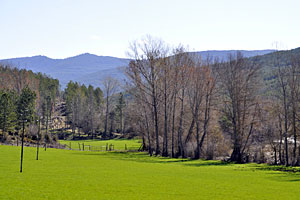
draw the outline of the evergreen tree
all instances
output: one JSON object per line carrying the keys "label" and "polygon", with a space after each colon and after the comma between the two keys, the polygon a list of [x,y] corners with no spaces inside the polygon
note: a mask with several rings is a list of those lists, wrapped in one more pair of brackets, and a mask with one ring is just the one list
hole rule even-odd
{"label": "evergreen tree", "polygon": [[35,92],[34,92],[27,87],[25,87],[22,91],[19,99],[17,103],[17,112],[18,120],[22,121],[26,121],[28,123],[32,122],[34,114],[35,106],[35,102],[36,96]]}
{"label": "evergreen tree", "polygon": [[5,140],[6,137],[5,136],[10,130],[11,132],[16,123],[16,115],[15,111],[16,109],[15,105],[17,97],[16,94],[12,91],[0,91],[0,128],[2,131],[2,140]]}
{"label": "evergreen tree", "polygon": [[35,102],[36,96],[35,92],[31,91],[28,87],[24,87],[26,88],[22,89],[21,94],[19,100],[17,104],[17,110],[18,118],[22,124],[23,128],[22,137],[21,159],[21,165],[20,172],[22,172],[23,156],[23,151],[25,124],[27,124],[33,121],[33,117],[35,108]]}

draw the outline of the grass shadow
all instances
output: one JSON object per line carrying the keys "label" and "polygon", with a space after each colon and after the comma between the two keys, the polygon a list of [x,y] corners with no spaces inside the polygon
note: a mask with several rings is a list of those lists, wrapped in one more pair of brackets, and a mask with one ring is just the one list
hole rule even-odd
{"label": "grass shadow", "polygon": [[278,165],[273,165],[259,164],[261,165],[256,165],[252,167],[253,170],[264,171],[268,171],[270,175],[271,175],[269,179],[282,182],[300,182],[300,167],[289,167]]}
{"label": "grass shadow", "polygon": [[235,163],[230,162],[215,160],[198,160],[186,158],[175,158],[163,157],[157,156],[159,157],[154,156],[150,157],[148,153],[144,152],[135,153],[131,152],[110,152],[113,154],[121,157],[121,159],[134,161],[138,162],[157,163],[167,164],[172,163],[182,163],[186,166],[198,167],[211,166],[222,166],[231,165]]}
{"label": "grass shadow", "polygon": [[299,173],[300,176],[300,167],[289,167],[291,166],[287,167],[282,165],[267,165],[261,164],[263,165],[259,165],[255,166],[256,171],[257,170],[270,171],[276,171],[292,173]]}
{"label": "grass shadow", "polygon": [[162,157],[158,156],[159,157],[153,156],[151,157],[150,155],[145,152],[138,152],[118,151],[113,151],[107,152],[109,151],[97,152],[84,152],[84,154],[82,154],[82,151],[75,151],[71,153],[73,154],[82,155],[97,156],[101,156],[109,158],[114,159],[129,161],[141,162],[150,163],[164,163],[162,164],[169,163],[180,163],[182,162],[191,161],[190,159],[170,158],[166,157]]}
{"label": "grass shadow", "polygon": [[[111,152],[91,153],[85,153],[85,155],[98,156],[104,156],[113,159],[128,161],[138,162],[143,163],[150,163],[165,164],[169,164],[174,163],[183,164],[184,166],[195,167],[220,166],[233,165],[234,163],[222,161],[208,160],[196,160],[185,158],[174,158],[155,156],[151,156],[146,152],[130,152],[114,151],[116,152]],[[79,152],[73,152],[77,154]]]}
{"label": "grass shadow", "polygon": [[299,173],[295,174],[296,173],[289,173],[283,172],[279,174],[277,173],[275,174],[271,174],[273,175],[268,178],[271,180],[282,182],[300,182],[300,175]]}
{"label": "grass shadow", "polygon": [[146,152],[90,152],[74,151],[73,154],[81,155],[96,156],[102,156],[111,159],[143,163],[169,164],[173,164],[177,163],[182,166],[191,167],[197,167],[202,168],[200,167],[221,166],[219,167],[226,166],[233,167],[232,170],[245,171],[266,171],[271,176],[267,176],[267,179],[274,181],[287,182],[300,182],[300,167],[293,167],[277,166],[261,164],[254,164],[256,163],[248,164],[236,164],[232,162],[221,161],[211,160],[196,160],[176,158],[159,157],[151,156]]}
{"label": "grass shadow", "polygon": [[187,166],[202,167],[207,166],[205,167],[210,166],[227,166],[234,165],[234,163],[230,162],[223,161],[213,160],[201,160],[201,162],[193,163],[186,163]]}
{"label": "grass shadow", "polygon": [[163,157],[149,156],[149,154],[145,152],[110,152],[106,155],[111,156],[111,158],[115,158],[123,160],[139,162],[148,163],[158,163],[162,164],[175,163],[180,163],[190,161],[190,159],[182,159],[176,158],[178,159],[173,158]]}

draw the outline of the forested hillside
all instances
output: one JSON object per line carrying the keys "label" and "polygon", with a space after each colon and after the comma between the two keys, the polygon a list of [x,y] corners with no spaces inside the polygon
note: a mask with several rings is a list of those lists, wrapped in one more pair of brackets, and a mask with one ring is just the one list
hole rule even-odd
{"label": "forested hillside", "polygon": [[55,103],[59,95],[59,81],[55,79],[50,78],[45,75],[40,73],[36,74],[31,71],[21,70],[7,66],[0,65],[0,107],[0,125],[1,141],[3,142],[13,140],[17,140],[19,130],[21,129],[23,121],[26,125],[29,125],[29,132],[33,132],[27,137],[36,140],[36,132],[37,128],[33,128],[38,124],[39,120],[43,126],[47,126],[46,129],[48,129],[48,119],[50,119],[55,107]]}
{"label": "forested hillside", "polygon": [[129,59],[125,59],[107,56],[99,56],[87,53],[63,59],[55,59],[49,58],[45,56],[38,56],[18,58],[14,58],[10,59],[0,60],[0,63],[5,64],[16,67],[19,69],[31,70],[36,73],[40,72],[48,75],[54,78],[59,80],[62,88],[65,88],[70,80],[74,82],[78,82],[82,84],[88,85],[92,85],[95,87],[99,87],[101,84],[101,79],[103,79],[107,76],[114,76],[119,79],[123,79],[124,76],[119,68],[124,67],[129,63]]}

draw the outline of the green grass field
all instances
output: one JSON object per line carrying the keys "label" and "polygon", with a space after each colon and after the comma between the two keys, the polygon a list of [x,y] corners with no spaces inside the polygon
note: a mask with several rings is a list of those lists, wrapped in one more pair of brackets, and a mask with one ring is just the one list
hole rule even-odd
{"label": "green grass field", "polygon": [[0,199],[123,199],[223,199],[257,199],[262,200],[287,199],[300,199],[300,173],[283,172],[266,170],[261,170],[268,168],[264,165],[251,164],[243,165],[228,164],[217,161],[192,161],[186,160],[150,157],[144,153],[124,152],[102,152],[76,151],[53,149],[41,150],[39,161],[35,160],[36,149],[31,147],[25,148],[23,173],[19,173],[20,161],[20,147],[6,146],[0,146]]}
{"label": "green grass field", "polygon": [[66,146],[70,147],[70,144],[72,149],[79,150],[79,143],[80,145],[81,151],[83,147],[83,143],[85,146],[85,150],[89,150],[89,146],[91,146],[92,150],[106,150],[106,144],[108,144],[108,146],[113,143],[115,151],[116,150],[121,150],[119,151],[125,150],[125,144],[128,151],[129,150],[137,150],[139,149],[141,145],[141,141],[137,139],[132,140],[120,139],[113,139],[111,140],[60,140],[58,141],[62,144],[68,145]]}

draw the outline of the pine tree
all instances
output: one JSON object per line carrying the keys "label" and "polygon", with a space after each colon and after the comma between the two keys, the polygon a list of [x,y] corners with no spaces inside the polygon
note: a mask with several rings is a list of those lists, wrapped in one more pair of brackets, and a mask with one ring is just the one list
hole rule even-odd
{"label": "pine tree", "polygon": [[0,128],[2,131],[2,141],[4,141],[6,137],[5,135],[10,131],[12,130],[16,123],[16,115],[15,111],[16,107],[15,108],[16,98],[17,100],[16,95],[13,91],[0,91]]}

